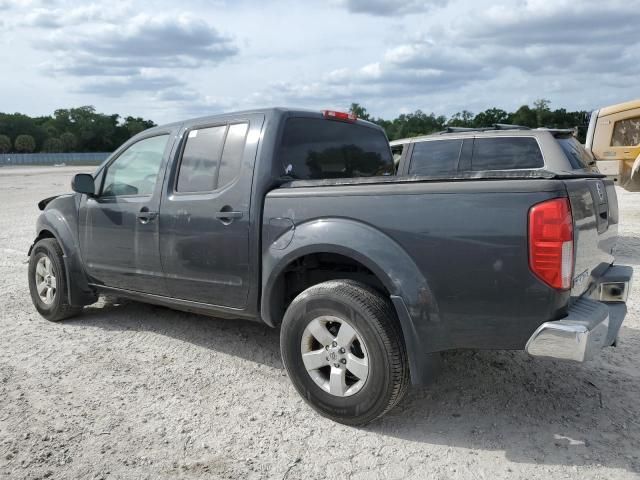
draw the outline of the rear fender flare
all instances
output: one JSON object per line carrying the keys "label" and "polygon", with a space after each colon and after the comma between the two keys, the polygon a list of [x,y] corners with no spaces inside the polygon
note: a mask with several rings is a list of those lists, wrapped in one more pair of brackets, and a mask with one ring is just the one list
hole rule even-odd
{"label": "rear fender flare", "polygon": [[[419,384],[423,375],[426,356],[422,350],[424,346],[421,340],[430,323],[435,322],[440,323],[439,311],[435,297],[428,284],[427,280],[413,260],[397,242],[381,231],[367,224],[349,219],[337,218],[311,220],[296,226],[291,240],[284,249],[277,248],[279,236],[269,245],[265,246],[263,257],[263,271],[261,316],[268,325],[275,326],[280,320],[272,317],[272,302],[275,301],[273,288],[280,276],[291,262],[306,255],[317,253],[334,253],[348,257],[362,264],[374,273],[388,291],[400,322],[409,357],[412,381]],[[291,235],[290,230],[282,235]]]}

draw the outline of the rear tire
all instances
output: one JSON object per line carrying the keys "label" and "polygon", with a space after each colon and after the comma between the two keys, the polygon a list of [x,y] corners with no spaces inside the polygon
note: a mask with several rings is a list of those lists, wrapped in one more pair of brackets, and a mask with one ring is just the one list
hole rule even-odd
{"label": "rear tire", "polygon": [[332,280],[310,287],[295,298],[284,315],[281,332],[281,351],[284,365],[297,391],[320,414],[337,422],[349,425],[364,425],[385,414],[403,398],[409,385],[409,370],[406,351],[398,321],[390,302],[372,287],[350,280]]}
{"label": "rear tire", "polygon": [[28,274],[29,288],[33,304],[39,313],[49,321],[59,321],[77,315],[83,308],[71,306],[68,302],[69,287],[66,280],[66,273],[63,258],[63,252],[57,241],[52,238],[45,238],[37,242],[32,251],[29,261]]}

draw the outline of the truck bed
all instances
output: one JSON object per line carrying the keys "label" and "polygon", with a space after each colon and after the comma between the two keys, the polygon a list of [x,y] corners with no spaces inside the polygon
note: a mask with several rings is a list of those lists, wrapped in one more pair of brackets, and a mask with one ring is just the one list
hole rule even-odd
{"label": "truck bed", "polygon": [[[397,250],[388,255],[402,251],[414,262],[424,279],[424,284],[398,286],[398,291],[414,288],[414,300],[407,305],[425,352],[432,352],[456,348],[522,349],[531,335],[541,323],[565,317],[572,299],[585,294],[596,279],[611,264],[617,224],[617,205],[603,204],[607,214],[603,224],[602,205],[595,207],[593,182],[602,182],[599,175],[560,175],[536,170],[524,172],[491,172],[491,178],[465,177],[442,179],[411,177],[382,177],[359,179],[290,182],[269,193],[265,199],[263,253],[267,258],[279,238],[286,234],[297,240],[313,231],[318,233],[316,240],[321,242],[323,223],[355,222],[384,235]],[[529,269],[527,232],[529,209],[535,204],[557,197],[570,197],[575,222],[576,274],[584,275],[572,290],[559,291],[551,288],[539,280]],[[359,249],[379,248],[364,234],[345,241]],[[276,222],[272,219],[288,219],[291,223]],[[403,260],[398,260],[398,268],[402,268]]]}

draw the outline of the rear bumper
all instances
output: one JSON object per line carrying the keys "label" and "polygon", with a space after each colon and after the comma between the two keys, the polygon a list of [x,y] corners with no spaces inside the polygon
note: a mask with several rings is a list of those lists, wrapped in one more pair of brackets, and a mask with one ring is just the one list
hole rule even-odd
{"label": "rear bumper", "polygon": [[603,347],[615,344],[619,330],[626,314],[626,302],[631,288],[632,268],[625,266],[613,266],[599,279],[589,298],[582,297],[573,303],[566,317],[560,320],[544,323],[537,328],[527,343],[525,349],[532,356],[584,362],[592,359]]}

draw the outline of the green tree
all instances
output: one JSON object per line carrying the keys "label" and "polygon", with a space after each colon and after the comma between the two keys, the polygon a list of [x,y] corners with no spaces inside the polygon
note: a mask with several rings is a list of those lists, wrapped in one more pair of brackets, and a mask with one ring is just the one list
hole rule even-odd
{"label": "green tree", "polygon": [[0,153],[8,153],[11,149],[12,144],[11,143],[11,139],[6,135],[0,135]]}
{"label": "green tree", "polygon": [[508,121],[508,113],[502,109],[496,108],[492,108],[479,113],[474,117],[473,122],[473,126],[478,127],[490,127],[496,124],[507,123]]}
{"label": "green tree", "polygon": [[370,120],[370,114],[368,113],[366,108],[357,103],[352,103],[350,107],[349,112],[354,114],[360,119],[366,120]]}
{"label": "green tree", "polygon": [[43,152],[55,153],[59,153],[63,151],[63,142],[57,138],[52,137],[45,140],[42,149]]}
{"label": "green tree", "polygon": [[34,137],[30,135],[22,134],[16,137],[14,144],[15,151],[21,153],[33,153],[36,147],[36,143]]}
{"label": "green tree", "polygon": [[473,123],[474,117],[473,113],[467,110],[463,110],[462,112],[458,112],[452,116],[447,125],[455,127],[473,127]]}
{"label": "green tree", "polygon": [[75,151],[77,144],[77,138],[73,133],[69,132],[65,132],[60,136],[60,140],[62,143],[62,148],[64,152],[71,152]]}
{"label": "green tree", "polygon": [[509,118],[507,123],[517,125],[527,126],[533,128],[537,127],[537,116],[535,111],[531,109],[528,105],[523,105],[515,112],[509,114]]}
{"label": "green tree", "polygon": [[550,106],[550,101],[546,99],[540,99],[534,100],[534,109],[536,116],[537,127],[542,127],[546,125],[550,119],[551,113],[549,106]]}

